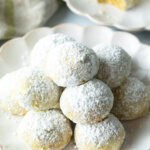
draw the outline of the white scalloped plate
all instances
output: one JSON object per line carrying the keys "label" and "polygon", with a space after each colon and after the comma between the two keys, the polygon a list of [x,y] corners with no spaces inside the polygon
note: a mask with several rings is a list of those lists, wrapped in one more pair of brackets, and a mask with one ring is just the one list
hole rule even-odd
{"label": "white scalloped plate", "polygon": [[[115,32],[105,27],[96,26],[82,27],[77,25],[69,24],[64,24],[51,28],[41,28],[34,30],[27,34],[23,38],[19,38],[9,41],[1,47],[0,52],[0,66],[1,70],[0,73],[0,77],[4,75],[9,72],[13,71],[21,67],[21,66],[28,65],[30,52],[37,41],[43,37],[49,34],[58,32],[67,34],[73,37],[79,41],[90,47],[92,47],[99,43],[105,42],[106,43],[112,43],[117,44],[123,47],[132,56],[134,64],[133,70],[133,74],[139,78],[143,81],[148,85],[150,85],[150,75],[149,71],[150,67],[150,59],[148,59],[150,56],[150,46],[140,43],[138,39],[134,36],[128,33],[122,32]],[[127,132],[126,140],[121,150],[150,150],[150,112],[146,117],[136,120],[132,121],[124,122],[123,123]],[[5,150],[29,150],[19,139],[16,134],[17,127],[22,118],[13,116],[4,112],[0,111],[0,145],[2,145]],[[65,150],[77,150],[72,142]]]}
{"label": "white scalloped plate", "polygon": [[133,8],[126,11],[121,11],[118,9],[110,5],[105,5],[99,4],[98,5],[97,0],[64,0],[67,4],[70,9],[74,12],[79,15],[84,16],[88,18],[92,21],[100,25],[107,25],[116,27],[124,30],[133,31],[145,30],[150,30],[150,0],[137,0],[137,4]]}

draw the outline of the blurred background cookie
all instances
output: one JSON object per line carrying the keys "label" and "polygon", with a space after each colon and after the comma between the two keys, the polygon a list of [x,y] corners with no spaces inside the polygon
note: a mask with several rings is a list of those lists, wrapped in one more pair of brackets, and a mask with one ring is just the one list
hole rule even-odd
{"label": "blurred background cookie", "polygon": [[136,0],[116,0],[118,1],[114,0],[96,0],[100,3],[106,4],[110,4],[122,10],[123,10],[133,7],[135,4]]}
{"label": "blurred background cookie", "polygon": [[23,1],[17,0],[0,0],[0,40],[3,39],[8,39],[13,37],[22,35],[39,26],[41,26],[45,24],[47,20],[51,17],[58,8],[59,5],[57,0],[46,0],[42,1],[40,0],[27,0]]}

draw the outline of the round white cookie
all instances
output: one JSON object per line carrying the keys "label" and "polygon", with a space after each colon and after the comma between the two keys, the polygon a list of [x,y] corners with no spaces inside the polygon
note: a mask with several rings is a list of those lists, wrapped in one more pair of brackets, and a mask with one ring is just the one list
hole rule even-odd
{"label": "round white cookie", "polygon": [[5,75],[5,76],[0,79],[0,109],[5,110],[3,111],[9,112],[14,115],[22,115],[26,114],[27,110],[24,109],[24,108],[20,106],[17,99],[16,98],[17,89],[16,91],[16,85],[18,81],[18,76],[21,75],[17,72],[11,72],[13,73],[9,73]]}
{"label": "round white cookie", "polygon": [[42,68],[46,66],[47,61],[49,53],[52,51],[52,52],[55,51],[55,48],[60,45],[67,42],[75,42],[75,41],[72,37],[59,33],[55,33],[57,34],[51,34],[39,40],[35,45],[31,53],[30,60],[31,65],[33,66],[37,66]]}
{"label": "round white cookie", "polygon": [[132,62],[131,61],[131,57],[120,47],[116,45],[112,45],[100,44],[95,47],[94,50],[98,57],[100,62],[99,71],[97,77],[101,80],[105,82],[105,83],[109,85],[109,87],[114,88],[119,86],[129,75],[131,70],[131,66]]}
{"label": "round white cookie", "polygon": [[114,97],[109,87],[101,81],[96,79],[93,79],[82,85],[73,87],[66,88],[62,94],[61,98],[60,99],[60,105],[61,109],[66,116],[71,120],[76,123],[93,123],[101,121],[106,117],[107,117],[111,110],[113,106]]}
{"label": "round white cookie", "polygon": [[69,142],[71,138],[72,134],[72,131],[71,126],[69,120],[62,115],[60,111],[56,110],[48,110],[50,111],[45,111],[37,112],[31,111],[27,113],[27,114],[22,121],[19,127],[18,132],[19,135],[24,142],[29,146],[31,150],[60,150],[64,148]]}
{"label": "round white cookie", "polygon": [[27,67],[26,67],[19,70],[18,71],[20,74],[20,76],[18,76],[18,82],[16,86],[17,93],[16,98],[21,106],[27,109],[28,110],[34,110],[38,111],[47,110],[51,108],[59,108],[59,100],[61,92],[61,88],[56,85],[46,74],[37,68]]}
{"label": "round white cookie", "polygon": [[46,70],[48,74],[52,79],[58,86],[67,87],[69,87],[79,85],[84,83],[91,79],[97,74],[99,66],[99,61],[96,55],[93,50],[81,44],[77,43],[68,43],[70,42],[66,43],[56,47],[55,51],[49,55],[49,57],[47,65]]}
{"label": "round white cookie", "polygon": [[126,81],[119,87],[113,90],[114,95],[115,99],[114,105],[112,111],[120,120],[130,120],[138,118],[143,116],[146,114],[148,114],[150,105],[150,98],[148,90],[146,86],[140,81],[136,78],[132,77],[128,77]]}
{"label": "round white cookie", "polygon": [[125,132],[124,128],[121,123],[114,115],[110,114],[106,119],[101,122],[93,124],[77,124],[75,130],[75,141],[78,149],[81,150],[119,150],[124,140],[125,136]]}

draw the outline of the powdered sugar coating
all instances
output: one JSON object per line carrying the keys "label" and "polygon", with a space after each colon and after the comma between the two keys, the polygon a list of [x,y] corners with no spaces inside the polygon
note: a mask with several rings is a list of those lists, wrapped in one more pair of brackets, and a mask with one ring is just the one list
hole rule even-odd
{"label": "powdered sugar coating", "polygon": [[[31,147],[31,149],[35,149],[40,150],[43,148],[45,150],[59,150],[63,148],[68,144],[70,140],[72,135],[72,131],[69,120],[62,115],[60,111],[56,110],[48,110],[50,111],[45,111],[37,112],[31,111],[25,116],[20,125],[18,131],[19,135],[23,140],[23,141]],[[27,140],[30,139],[30,141]]]}
{"label": "powdered sugar coating", "polygon": [[16,98],[15,99],[16,94],[17,90],[16,92],[16,87],[15,87],[17,83],[19,74],[16,72],[11,72],[13,73],[9,73],[5,75],[5,76],[0,79],[0,108],[15,115],[23,115],[28,111],[24,109],[24,108],[20,106]]}
{"label": "powdered sugar coating", "polygon": [[115,88],[113,94],[114,92],[115,101],[112,112],[122,120],[128,120],[135,119],[144,115],[146,114],[144,113],[148,113],[149,109],[149,106],[150,98],[148,90],[147,92],[147,87],[140,81],[136,78],[132,77],[128,77],[126,81],[119,87],[116,90]]}
{"label": "powdered sugar coating", "polygon": [[28,110],[37,110],[35,111],[43,110],[47,110],[51,108],[58,108],[59,106],[59,100],[61,92],[61,88],[56,85],[46,74],[39,69],[38,68],[26,67],[19,70],[18,71],[20,74],[20,76],[18,76],[18,82],[16,86],[17,93],[16,96],[16,100],[17,98],[20,105]]}
{"label": "powdered sugar coating", "polygon": [[94,123],[100,121],[106,117],[109,113],[112,108],[114,98],[112,93],[109,87],[101,81],[96,79],[93,79],[82,85],[73,87],[66,88],[62,94],[61,98],[60,99],[60,105],[61,109],[66,116],[71,120],[76,123]]}
{"label": "powdered sugar coating", "polygon": [[[120,147],[123,142],[125,137],[125,133],[124,128],[120,122],[114,115],[110,114],[106,119],[101,122],[93,124],[77,124],[75,130],[75,138],[76,144],[79,150],[80,150],[84,147],[85,149],[89,147],[92,149],[92,148],[95,150],[100,150],[98,149],[106,150],[110,148],[115,150],[119,150]],[[115,143],[119,143],[116,145],[115,144],[117,144]],[[115,145],[115,146],[115,149],[114,146]],[[88,147],[86,147],[87,145]]]}
{"label": "powdered sugar coating", "polygon": [[42,67],[40,68],[45,67],[47,59],[48,59],[48,56],[50,52],[55,50],[55,46],[56,47],[64,43],[69,42],[75,42],[75,40],[71,37],[70,36],[59,33],[55,33],[57,34],[51,34],[39,40],[35,45],[31,53],[31,55],[30,59],[31,65],[40,67]]}
{"label": "powdered sugar coating", "polygon": [[58,86],[67,87],[74,86],[82,84],[91,79],[97,74],[99,66],[99,62],[97,57],[93,50],[81,44],[77,43],[73,43],[69,42],[56,47],[55,51],[49,55],[49,59],[48,61],[46,70],[48,74],[52,79]]}
{"label": "powdered sugar coating", "polygon": [[98,59],[99,57],[100,62],[99,71],[97,77],[101,80],[105,82],[105,83],[109,85],[109,87],[113,88],[117,87],[129,76],[131,69],[131,57],[120,47],[116,45],[111,45],[101,44],[94,47],[95,54],[96,52]]}

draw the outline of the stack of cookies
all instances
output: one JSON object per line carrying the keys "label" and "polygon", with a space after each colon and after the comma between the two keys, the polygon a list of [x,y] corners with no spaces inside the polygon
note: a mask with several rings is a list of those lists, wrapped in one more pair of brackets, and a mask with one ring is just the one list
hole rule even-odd
{"label": "stack of cookies", "polygon": [[[132,120],[143,116],[148,113],[150,104],[150,97],[147,87],[140,81],[130,75],[132,67],[132,62],[131,58],[126,51],[117,45],[100,43],[92,49],[85,46],[74,39],[66,35],[57,33],[58,34],[52,34],[38,41],[31,52],[30,61],[30,65],[6,75],[0,79],[0,108],[15,115],[22,115],[24,116],[18,130],[18,135],[31,150],[62,150],[70,141],[74,131],[74,138],[76,145],[79,150],[119,150],[125,138],[125,131],[123,126],[119,120]],[[72,124],[75,124],[75,129],[73,129]]]}

